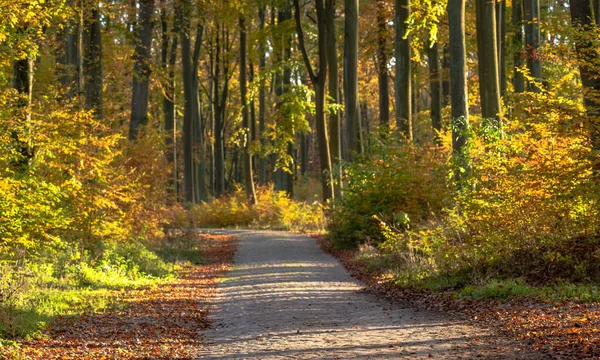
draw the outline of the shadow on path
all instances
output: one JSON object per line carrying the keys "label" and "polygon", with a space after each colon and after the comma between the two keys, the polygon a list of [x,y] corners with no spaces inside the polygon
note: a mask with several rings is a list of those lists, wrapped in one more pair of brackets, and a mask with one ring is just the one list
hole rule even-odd
{"label": "shadow on path", "polygon": [[519,349],[519,344],[498,336],[491,331],[474,327],[462,321],[454,320],[443,314],[415,309],[406,304],[393,304],[372,294],[352,278],[336,260],[322,252],[314,240],[304,236],[281,232],[253,231],[220,231],[237,235],[242,239],[235,257],[235,268],[221,283],[209,317],[213,324],[212,329],[203,332],[207,347],[197,356],[201,358],[220,359],[242,358],[255,359],[283,359],[288,358],[317,359],[442,358],[517,358],[530,359],[536,357]]}

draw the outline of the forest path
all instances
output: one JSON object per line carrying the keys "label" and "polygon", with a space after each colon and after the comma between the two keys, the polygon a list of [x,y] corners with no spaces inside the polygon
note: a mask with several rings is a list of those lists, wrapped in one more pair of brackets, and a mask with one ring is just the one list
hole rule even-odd
{"label": "forest path", "polygon": [[219,287],[209,317],[213,328],[203,332],[205,347],[198,356],[203,359],[322,359],[445,358],[449,359],[468,358],[529,359],[538,357],[519,348],[519,344],[500,336],[489,330],[478,328],[440,313],[419,310],[406,304],[391,303],[372,294],[350,276],[336,260],[323,252],[313,239],[302,235],[281,232],[224,230],[215,232],[239,236],[241,240],[235,258],[233,271],[226,275]]}

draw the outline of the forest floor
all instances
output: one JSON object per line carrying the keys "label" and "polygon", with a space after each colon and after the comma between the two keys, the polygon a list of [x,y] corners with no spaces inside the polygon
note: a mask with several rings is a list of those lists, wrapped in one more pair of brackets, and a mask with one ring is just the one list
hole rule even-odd
{"label": "forest floor", "polygon": [[485,327],[475,324],[460,314],[428,310],[413,306],[405,301],[390,301],[351,277],[339,262],[323,252],[315,240],[306,236],[282,232],[260,231],[230,231],[218,232],[238,236],[242,239],[235,255],[234,268],[220,284],[209,313],[209,319],[213,326],[203,332],[205,346],[198,356],[203,359],[229,359],[233,358],[254,359],[340,359],[427,358],[450,359],[466,358],[521,359],[546,359],[548,355],[527,350],[526,345]]}
{"label": "forest floor", "polygon": [[536,302],[500,303],[455,299],[451,295],[426,293],[391,287],[380,281],[377,274],[354,260],[355,252],[332,250],[323,237],[311,238],[303,235],[271,231],[215,230],[204,236],[204,264],[186,267],[178,279],[150,288],[120,292],[122,307],[102,313],[73,318],[63,318],[50,327],[43,339],[21,343],[22,358],[39,359],[290,359],[349,359],[420,358],[457,359],[461,358],[512,359],[593,358],[598,344],[590,339],[598,338],[598,307],[574,304],[558,306]]}
{"label": "forest floor", "polygon": [[441,292],[407,288],[396,286],[383,279],[382,273],[375,269],[370,268],[363,262],[356,260],[357,250],[344,250],[334,249],[324,235],[313,235],[322,249],[339,260],[353,277],[366,284],[373,292],[394,302],[409,303],[419,308],[440,311],[467,319],[470,323],[487,328],[493,328],[506,337],[514,338],[526,343],[528,348],[533,349],[541,357],[543,353],[554,359],[600,359],[600,304],[592,302],[564,301],[560,302],[533,297],[523,296],[506,299],[493,299],[479,300],[457,297],[452,290]]}
{"label": "forest floor", "polygon": [[186,359],[195,358],[203,343],[197,333],[209,327],[207,316],[208,299],[214,295],[219,279],[230,269],[237,240],[233,236],[215,235],[200,235],[203,264],[187,266],[180,271],[177,279],[149,288],[122,291],[118,294],[120,306],[103,313],[90,314],[83,317],[63,318],[52,324],[42,339],[21,343],[18,357],[29,359]]}

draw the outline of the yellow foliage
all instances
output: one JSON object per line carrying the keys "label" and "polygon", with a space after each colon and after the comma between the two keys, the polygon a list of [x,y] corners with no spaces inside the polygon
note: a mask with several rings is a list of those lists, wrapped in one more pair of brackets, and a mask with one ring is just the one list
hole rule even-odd
{"label": "yellow foliage", "polygon": [[257,206],[248,206],[244,190],[238,187],[230,194],[192,207],[190,213],[192,224],[198,227],[228,227],[235,226],[297,231],[312,230],[321,230],[324,226],[324,219],[323,208],[318,202],[310,203],[295,201],[289,198],[284,192],[273,190],[272,186],[257,188]]}

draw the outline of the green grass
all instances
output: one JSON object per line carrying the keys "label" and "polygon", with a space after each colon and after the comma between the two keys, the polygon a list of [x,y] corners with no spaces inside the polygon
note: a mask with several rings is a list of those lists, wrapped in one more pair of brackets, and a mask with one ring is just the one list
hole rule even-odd
{"label": "green grass", "polygon": [[596,284],[580,284],[568,283],[545,286],[532,286],[519,279],[510,279],[508,280],[491,280],[479,286],[469,285],[458,291],[456,295],[460,297],[469,297],[475,299],[499,299],[504,300],[517,297],[536,297],[543,300],[554,302],[570,301],[587,302],[600,302],[600,286]]}
{"label": "green grass", "polygon": [[184,234],[166,239],[159,244],[148,246],[138,240],[125,244],[99,244],[98,249],[91,252],[83,252],[76,249],[69,249],[61,254],[55,254],[51,262],[40,261],[21,264],[0,262],[0,356],[8,348],[12,347],[10,340],[22,338],[30,339],[42,336],[43,329],[61,316],[79,316],[83,314],[103,312],[121,305],[118,296],[119,290],[152,286],[173,278],[178,268],[192,264],[199,264],[203,261],[198,236]]}
{"label": "green grass", "polygon": [[590,283],[576,283],[558,280],[555,284],[541,285],[532,285],[519,278],[511,279],[502,279],[490,278],[484,281],[475,279],[468,275],[454,275],[438,273],[432,268],[421,262],[415,260],[407,261],[382,252],[371,246],[362,246],[354,259],[361,262],[370,270],[376,269],[382,271],[386,280],[397,286],[436,291],[451,291],[458,298],[471,298],[477,300],[497,299],[502,301],[520,297],[534,297],[541,300],[556,303],[564,301],[591,302],[600,302],[600,284]]}

